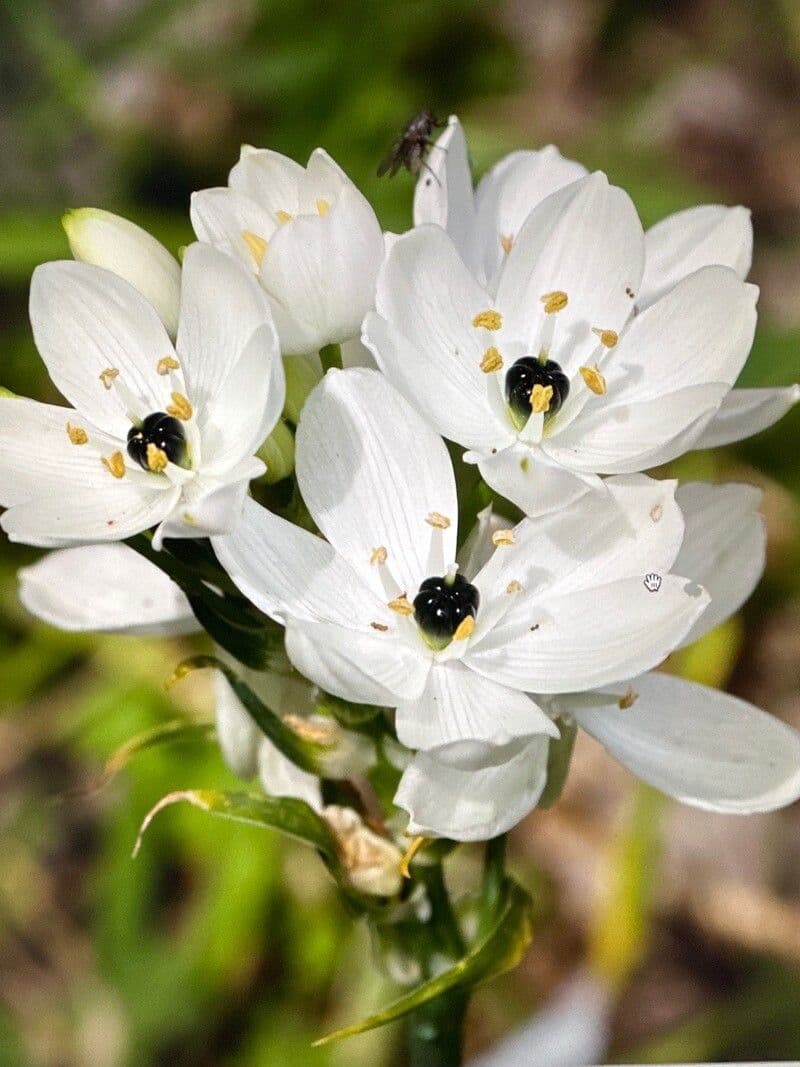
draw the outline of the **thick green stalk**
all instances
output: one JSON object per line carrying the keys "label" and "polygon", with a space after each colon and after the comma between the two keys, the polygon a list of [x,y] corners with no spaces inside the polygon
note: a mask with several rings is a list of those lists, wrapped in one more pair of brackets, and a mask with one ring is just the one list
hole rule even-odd
{"label": "thick green stalk", "polygon": [[469,989],[457,988],[425,1004],[409,1015],[407,1022],[407,1037],[408,1067],[458,1067],[462,1064],[464,1020],[469,999]]}

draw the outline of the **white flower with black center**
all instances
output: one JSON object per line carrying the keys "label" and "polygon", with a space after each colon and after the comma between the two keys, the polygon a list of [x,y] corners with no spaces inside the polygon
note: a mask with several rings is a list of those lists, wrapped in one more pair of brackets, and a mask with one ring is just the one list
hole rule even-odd
{"label": "white flower with black center", "polygon": [[236,523],[249,482],[266,468],[254,454],[276,423],[283,407],[285,386],[276,333],[266,298],[250,274],[229,256],[198,243],[187,250],[182,273],[181,310],[175,347],[152,305],[131,284],[109,271],[90,264],[64,261],[46,264],[34,271],[29,310],[36,343],[53,383],[73,407],[54,406],[23,398],[0,398],[0,502],[9,509],[0,521],[11,539],[44,546],[121,539],[155,526],[157,546],[163,537],[200,537],[230,529]]}
{"label": "white flower with black center", "polygon": [[[563,509],[554,516],[547,535],[532,523],[493,531],[494,555],[475,573],[463,574],[456,562],[457,498],[452,468],[444,443],[378,372],[363,369],[330,372],[307,400],[297,433],[296,465],[299,488],[325,541],[247,501],[242,521],[230,535],[213,539],[217,556],[236,584],[255,604],[286,626],[286,651],[298,670],[327,691],[348,700],[396,708],[396,736],[409,748],[426,749],[466,740],[503,744],[529,735],[557,733],[551,719],[525,691],[555,693],[588,689],[638,673],[659,662],[680,641],[707,604],[707,595],[669,572],[680,543],[682,523],[670,500],[674,485],[633,478],[614,488],[617,506],[594,511]],[[657,596],[646,591],[641,578],[653,569],[664,577]]]}
{"label": "white flower with black center", "polygon": [[375,281],[384,250],[382,231],[372,207],[348,177],[323,149],[314,150],[306,167],[273,151],[243,146],[240,160],[230,172],[228,187],[203,190],[192,195],[191,218],[198,239],[216,246],[239,258],[258,279],[271,304],[284,355],[313,353],[329,344],[358,339],[362,318],[374,303]]}
{"label": "white flower with black center", "polygon": [[[800,735],[788,725],[741,699],[664,673],[650,673],[588,691],[534,699],[555,716],[570,716],[635,775],[670,796],[692,806],[721,813],[740,814],[769,811],[793,803],[800,795]],[[467,840],[484,840],[506,831],[535,807],[547,783],[548,739],[531,737],[501,745],[455,743],[416,755],[405,772],[395,801],[410,814],[409,832]],[[674,568],[702,583],[711,595],[711,604],[684,639],[683,644],[696,640],[736,611],[752,592],[763,570],[765,537],[758,509],[760,493],[749,486],[693,483],[679,488],[676,495],[686,526]],[[487,551],[491,542],[485,529],[475,542],[475,551]],[[665,507],[658,521],[671,521]]]}

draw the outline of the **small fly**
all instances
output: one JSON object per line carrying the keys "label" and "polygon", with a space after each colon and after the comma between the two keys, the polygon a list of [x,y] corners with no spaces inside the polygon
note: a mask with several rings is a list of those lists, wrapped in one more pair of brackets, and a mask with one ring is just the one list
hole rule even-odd
{"label": "small fly", "polygon": [[430,138],[433,130],[444,126],[430,110],[423,110],[410,120],[399,137],[394,142],[378,167],[376,174],[380,177],[387,173],[392,178],[402,166],[414,176],[418,175],[421,168],[428,166],[425,160],[426,151],[434,145]]}

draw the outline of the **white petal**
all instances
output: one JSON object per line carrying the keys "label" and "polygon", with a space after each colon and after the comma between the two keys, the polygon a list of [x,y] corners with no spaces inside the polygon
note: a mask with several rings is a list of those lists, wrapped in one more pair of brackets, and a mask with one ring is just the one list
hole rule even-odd
{"label": "white petal", "polygon": [[258,774],[263,789],[269,795],[281,797],[291,797],[302,800],[318,811],[322,808],[321,784],[319,778],[297,766],[288,759],[266,738],[262,738],[258,747]]}
{"label": "white petal", "polygon": [[243,236],[245,232],[268,241],[276,227],[276,222],[269,212],[253,199],[233,189],[223,188],[214,188],[192,193],[190,209],[191,221],[198,240],[214,246],[238,259],[254,273],[258,272],[258,263]]}
{"label": "white petal", "polygon": [[428,225],[415,228],[394,243],[379,274],[376,301],[377,312],[392,328],[380,330],[380,321],[370,318],[365,325],[364,341],[372,350],[380,368],[442,434],[468,447],[487,448],[513,440],[509,426],[497,423],[487,398],[488,377],[479,367],[486,349],[498,341],[490,332],[471,325],[476,314],[493,308],[492,300],[471,275],[449,237],[437,226]]}
{"label": "white petal", "polygon": [[431,662],[394,632],[366,633],[331,623],[314,623],[288,619],[286,631],[286,650],[295,668],[325,690],[346,700],[392,707],[402,700],[415,699],[423,689]]}
{"label": "white petal", "polygon": [[648,591],[642,577],[629,578],[556,597],[543,595],[539,604],[532,600],[527,629],[514,640],[499,626],[468,653],[469,665],[497,682],[534,693],[554,693],[583,690],[633,676],[660,663],[676,647],[708,604],[708,595],[682,578],[665,574],[657,592]]}
{"label": "white petal", "polygon": [[243,146],[239,162],[232,169],[229,175],[229,188],[257,203],[260,208],[273,215],[280,211],[295,214],[299,207],[298,188],[305,172],[302,166],[290,158],[268,149],[255,149],[249,146]]}
{"label": "white petal", "polygon": [[437,224],[447,231],[463,260],[476,275],[479,269],[479,259],[476,241],[476,222],[471,173],[465,136],[457,116],[450,116],[446,129],[431,148],[416,184],[414,196],[414,226],[429,223]]}
{"label": "white petal", "polygon": [[461,741],[480,741],[497,745],[506,744],[513,739],[543,733],[558,737],[558,730],[550,718],[525,694],[509,689],[468,669],[461,661],[434,664],[428,676],[424,690],[418,698],[397,706],[396,730],[399,741],[410,748],[425,750]]}
{"label": "white petal", "polygon": [[686,525],[684,541],[674,567],[677,572],[688,576],[706,588],[711,597],[711,603],[690,632],[684,643],[695,640],[735,613],[750,595],[760,579],[765,563],[766,533],[763,520],[758,511],[762,495],[760,490],[752,486],[735,484],[711,485],[704,483],[688,483],[679,488],[676,497],[684,516]]}
{"label": "white petal", "polygon": [[[360,337],[354,337],[342,343],[341,350],[342,367],[346,369],[357,367],[376,368],[376,364],[371,352],[362,341]],[[374,313],[369,312],[368,317]]]}
{"label": "white petal", "polygon": [[742,814],[771,811],[794,802],[800,795],[800,735],[784,723],[739,698],[667,675],[654,673],[635,679],[631,686],[638,697],[632,707],[621,711],[614,700],[604,707],[574,707],[574,714],[581,726],[605,746],[609,752],[640,778],[678,800],[703,809],[725,813]]}
{"label": "white petal", "polygon": [[34,270],[30,293],[30,317],[36,344],[55,385],[71,404],[103,430],[124,441],[131,424],[119,390],[105,388],[99,374],[110,368],[118,369],[118,381],[138,397],[149,411],[163,411],[169,400],[167,380],[157,374],[157,362],[174,351],[165,329],[153,306],[128,282],[107,270],[84,263],[63,261],[44,264]]}
{"label": "white petal", "polygon": [[[205,418],[212,415],[212,406],[218,393],[231,374],[256,330],[272,321],[267,299],[252,275],[232,257],[208,245],[197,243],[187,249],[183,263],[181,313],[176,349],[184,374],[187,391],[201,427]],[[267,358],[271,358],[277,341],[271,337],[265,360],[265,376],[268,369]]]}
{"label": "white petal", "polygon": [[631,312],[633,304],[628,292],[637,292],[644,265],[644,236],[634,205],[624,191],[609,184],[604,175],[597,172],[567,186],[543,200],[529,215],[506,261],[499,279],[497,303],[506,320],[506,328],[522,342],[534,341],[544,316],[541,295],[553,291],[566,291],[569,303],[557,316],[552,356],[570,377],[587,361],[598,345],[592,327],[621,331]]}
{"label": "white petal", "polygon": [[164,538],[191,538],[221,536],[234,529],[240,518],[250,479],[264,472],[265,467],[262,461],[254,458],[252,467],[243,478],[232,477],[228,482],[208,481],[198,478],[185,487],[178,506],[159,527],[153,541],[155,548],[160,549]]}
{"label": "white petal", "polygon": [[718,205],[703,205],[672,214],[655,225],[645,233],[645,271],[636,302],[639,309],[647,307],[686,276],[708,265],[730,266],[742,280],[748,275],[752,259],[753,237],[750,211],[743,207],[726,207]]}
{"label": "white petal", "polygon": [[346,628],[370,632],[370,621],[396,624],[397,618],[378,597],[371,593],[347,564],[326,541],[271,513],[246,497],[241,518],[231,534],[213,538],[212,543],[219,561],[242,592],[263,611],[283,623],[287,617],[334,622]]}
{"label": "white petal", "polygon": [[[296,472],[304,500],[320,530],[342,556],[379,592],[382,588],[378,567],[370,562],[373,551],[381,546],[387,550],[389,569],[402,590],[412,598],[421,580],[429,575],[428,566],[432,537],[442,538],[445,565],[454,559],[458,513],[455,483],[448,453],[441,439],[376,370],[354,369],[346,371],[330,371],[305,402],[296,437]],[[436,511],[451,523],[447,529],[434,531],[425,519]]]}
{"label": "white petal", "polygon": [[505,254],[501,238],[513,242],[530,212],[547,196],[586,175],[586,168],[576,162],[565,159],[552,144],[536,151],[523,150],[510,153],[486,173],[477,186],[476,199],[478,238],[482,259],[483,274],[488,280],[495,277],[505,258]]}
{"label": "white petal", "polygon": [[546,783],[548,738],[538,737],[533,739],[517,740],[502,746],[463,742],[416,754],[404,772],[393,801],[411,816],[406,833],[445,837],[461,841],[485,841],[509,830],[535,807]]}
{"label": "white petal", "polygon": [[492,505],[490,504],[478,513],[476,522],[458,553],[457,558],[460,570],[470,580],[481,570],[495,552],[495,545],[491,536],[498,530],[507,528],[509,524],[508,520],[502,515],[493,512]]}
{"label": "white petal", "polygon": [[700,449],[717,447],[747,438],[771,426],[786,414],[800,399],[800,385],[795,384],[786,388],[734,389],[726,396],[712,420],[694,444],[695,448]]}
{"label": "white petal", "polygon": [[271,321],[259,327],[246,344],[242,353],[219,386],[213,401],[205,408],[200,424],[202,437],[204,473],[222,474],[255,452],[272,431],[284,407],[286,388],[284,371],[276,332]]}
{"label": "white petal", "polygon": [[125,218],[97,208],[83,208],[67,212],[62,220],[74,258],[109,270],[128,281],[154,306],[170,337],[174,338],[177,331],[180,297],[181,268],[174,256],[148,232]]}
{"label": "white petal", "polygon": [[222,672],[214,671],[214,690],[217,739],[225,761],[234,773],[244,779],[251,779],[256,774],[259,743],[265,737],[236,695]]}
{"label": "white petal", "polygon": [[327,344],[343,342],[359,334],[362,320],[373,304],[376,278],[384,250],[382,232],[372,208],[349,182],[341,191],[324,217],[300,216],[282,225],[274,234],[261,264],[260,281],[273,301],[273,308],[282,310],[276,317],[284,355],[316,351]]}
{"label": "white petal", "polygon": [[[562,507],[567,507],[594,489],[601,490],[603,485],[599,480],[574,472],[539,449],[518,444],[481,458],[478,464],[480,472],[487,484],[520,508],[527,516],[540,516]],[[567,463],[570,457],[565,455],[564,459]]]}
{"label": "white petal", "polygon": [[31,614],[60,629],[68,631],[105,631],[129,634],[184,634],[196,631],[200,628],[183,593],[164,573],[125,544],[83,546],[49,553],[36,563],[19,571],[19,599]]}

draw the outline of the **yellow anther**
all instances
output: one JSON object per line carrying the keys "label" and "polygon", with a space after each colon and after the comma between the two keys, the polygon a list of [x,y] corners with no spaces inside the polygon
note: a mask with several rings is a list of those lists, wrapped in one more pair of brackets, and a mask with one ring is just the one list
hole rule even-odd
{"label": "yellow anther", "polygon": [[165,408],[166,412],[174,417],[184,421],[188,420],[192,417],[193,411],[192,405],[184,395],[178,392],[173,391],[171,395],[173,403]]}
{"label": "yellow anther", "polygon": [[596,395],[604,395],[607,391],[606,380],[597,367],[582,366],[578,369],[588,389]]}
{"label": "yellow anther", "polygon": [[533,413],[546,413],[550,408],[553,395],[553,387],[536,384],[533,388],[530,398],[531,407]]}
{"label": "yellow anther", "polygon": [[83,445],[87,443],[89,439],[87,432],[82,427],[74,425],[68,421],[65,428],[70,441],[74,445]]}
{"label": "yellow anther", "polygon": [[498,529],[492,533],[492,541],[495,546],[510,546],[515,544],[515,537],[513,529]]}
{"label": "yellow anther", "polygon": [[638,694],[629,686],[625,693],[618,699],[618,707],[622,710],[626,710],[631,708],[638,698]]}
{"label": "yellow anther", "polygon": [[179,369],[180,365],[178,361],[171,356],[166,356],[159,360],[156,367],[157,373],[161,376],[166,376],[170,371]]}
{"label": "yellow anther", "polygon": [[543,294],[540,299],[544,306],[544,310],[546,314],[553,314],[561,311],[568,305],[568,296],[566,292],[557,290]]}
{"label": "yellow anther", "polygon": [[592,328],[592,332],[598,337],[602,345],[607,348],[614,348],[618,342],[619,337],[617,332],[609,329]]}
{"label": "yellow anther", "polygon": [[268,248],[268,243],[265,239],[250,231],[242,231],[242,237],[245,242],[257,265],[261,265],[265,254]]}
{"label": "yellow anther", "polygon": [[405,616],[411,616],[415,610],[405,594],[405,592],[388,603],[390,609],[398,614]]}
{"label": "yellow anther", "polygon": [[513,246],[513,237],[502,233],[499,238],[503,252],[507,255],[509,254]]}
{"label": "yellow anther", "polygon": [[447,517],[436,511],[429,513],[425,520],[429,525],[435,528],[444,530],[450,527],[452,521]]}
{"label": "yellow anther", "polygon": [[162,472],[167,466],[169,461],[166,453],[151,441],[147,446],[146,454],[147,464],[150,471],[155,472]]}
{"label": "yellow anther", "polygon": [[110,456],[101,457],[101,462],[113,477],[120,479],[124,477],[126,470],[124,458],[120,451],[116,451]]}
{"label": "yellow anther", "polygon": [[329,213],[331,205],[327,200],[321,198],[316,200],[316,205],[318,213],[321,217],[325,217]]}
{"label": "yellow anther", "polygon": [[480,363],[480,369],[485,373],[491,373],[500,370],[503,366],[503,360],[497,348],[491,345],[485,352]]}
{"label": "yellow anther", "polygon": [[283,210],[277,210],[276,215],[278,222],[282,224],[292,220],[294,216],[290,213]]}
{"label": "yellow anther", "polygon": [[453,635],[453,639],[457,641],[466,640],[471,636],[475,629],[475,618],[471,615],[466,615],[459,624]]}
{"label": "yellow anther", "polygon": [[383,546],[380,546],[373,549],[370,556],[370,564],[377,565],[385,564],[388,557],[387,549]]}
{"label": "yellow anther", "polygon": [[107,390],[111,390],[113,381],[120,373],[117,368],[110,367],[101,372],[99,378],[103,385]]}
{"label": "yellow anther", "polygon": [[370,624],[371,627],[377,631],[382,632],[388,631],[389,627],[385,624],[373,621]]}
{"label": "yellow anther", "polygon": [[502,315],[496,310],[489,309],[480,312],[473,318],[472,325],[477,328],[483,328],[492,331],[499,330],[502,326]]}
{"label": "yellow anther", "polygon": [[506,593],[510,595],[515,594],[522,591],[522,586],[520,582],[515,579],[509,582],[506,588]]}
{"label": "yellow anther", "polygon": [[414,839],[401,860],[399,867],[401,875],[404,879],[410,878],[409,868],[411,863],[419,851],[425,845],[427,838],[419,836]]}

